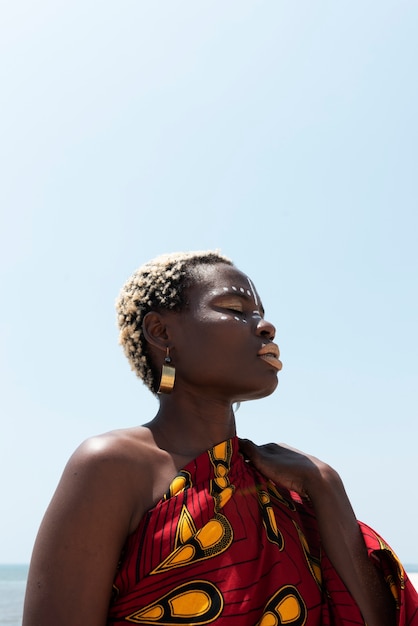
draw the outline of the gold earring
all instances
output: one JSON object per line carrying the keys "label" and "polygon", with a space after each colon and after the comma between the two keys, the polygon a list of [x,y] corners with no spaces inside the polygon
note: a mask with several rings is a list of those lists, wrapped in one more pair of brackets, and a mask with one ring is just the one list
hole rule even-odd
{"label": "gold earring", "polygon": [[167,346],[166,351],[166,356],[162,368],[162,372],[160,384],[159,388],[157,392],[159,394],[163,393],[170,394],[174,386],[175,378],[175,367],[170,364],[172,360],[169,354],[169,349]]}

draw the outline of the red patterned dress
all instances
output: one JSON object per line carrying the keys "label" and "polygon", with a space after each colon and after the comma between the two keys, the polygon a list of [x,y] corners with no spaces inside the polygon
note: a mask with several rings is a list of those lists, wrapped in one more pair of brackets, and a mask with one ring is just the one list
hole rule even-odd
{"label": "red patterned dress", "polygon": [[[359,609],[321,548],[314,513],[309,503],[301,500],[297,495],[277,487],[246,462],[239,451],[239,440],[235,437],[216,446],[188,464],[172,482],[167,493],[156,506],[146,514],[135,532],[128,538],[114,583],[114,596],[109,610],[108,625],[134,624],[175,625],[262,626],[349,626],[364,625]],[[360,524],[370,556],[383,571],[397,603],[397,625],[402,626],[418,626],[418,597],[397,558],[388,545],[370,527]]]}

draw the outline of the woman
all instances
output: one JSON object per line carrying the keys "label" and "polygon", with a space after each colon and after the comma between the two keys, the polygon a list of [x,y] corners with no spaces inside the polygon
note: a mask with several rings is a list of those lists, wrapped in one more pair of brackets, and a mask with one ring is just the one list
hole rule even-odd
{"label": "woman", "polygon": [[133,369],[159,399],[159,413],[144,426],[107,433],[84,442],[70,459],[40,528],[30,566],[23,626],[103,626],[107,624],[216,624],[233,626],[322,624],[384,626],[399,624],[418,625],[418,599],[391,549],[370,529],[357,523],[337,472],[317,459],[275,444],[260,447],[236,437],[233,403],[264,397],[274,392],[281,367],[274,326],[265,319],[260,297],[250,279],[217,252],[176,254],[160,257],[140,268],[124,286],[117,304],[121,343]]}

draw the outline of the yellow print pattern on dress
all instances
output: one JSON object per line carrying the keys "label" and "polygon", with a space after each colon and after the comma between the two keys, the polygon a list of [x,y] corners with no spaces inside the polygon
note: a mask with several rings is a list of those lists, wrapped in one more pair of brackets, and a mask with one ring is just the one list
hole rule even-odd
{"label": "yellow print pattern on dress", "polygon": [[196,626],[212,623],[219,617],[223,608],[223,599],[221,593],[215,585],[207,581],[197,579],[178,586],[157,600],[126,617],[126,621],[136,624],[155,624],[161,626],[181,625]]}
{"label": "yellow print pattern on dress", "polygon": [[[216,514],[213,518],[206,523],[203,527],[190,536],[184,544],[180,545],[163,560],[150,574],[157,574],[171,569],[185,566],[200,561],[212,558],[228,549],[232,542],[233,538],[233,530],[227,518],[221,514]],[[183,514],[179,520],[176,532],[176,538],[185,537],[191,532],[192,526],[191,514],[183,512]],[[181,523],[186,524],[186,529],[178,529]]]}
{"label": "yellow print pattern on dress", "polygon": [[[183,567],[196,562],[212,558],[226,551],[233,541],[233,529],[227,518],[219,512],[234,491],[234,487],[230,484],[228,476],[233,449],[230,440],[217,446],[209,453],[211,462],[214,468],[215,479],[211,481],[211,494],[214,499],[214,505],[215,515],[202,528],[198,529],[189,510],[183,504],[178,520],[175,534],[174,549],[149,575],[153,575],[176,568]],[[176,495],[188,487],[192,482],[189,473],[182,471],[175,477],[170,486],[167,494]]]}
{"label": "yellow print pattern on dress", "polygon": [[304,626],[307,618],[307,608],[301,596],[296,588],[290,585],[286,585],[274,594],[265,606],[262,617],[256,626]]}
{"label": "yellow print pattern on dress", "polygon": [[209,451],[209,458],[214,469],[214,478],[210,482],[210,492],[215,501],[215,512],[223,508],[233,495],[235,488],[230,482],[229,477],[229,473],[233,450],[230,439],[219,444]]}
{"label": "yellow print pattern on dress", "polygon": [[310,572],[320,588],[321,588],[322,584],[322,574],[320,560],[314,557],[310,552],[309,546],[306,538],[304,534],[296,522],[293,519],[293,523],[297,531],[302,547]]}
{"label": "yellow print pattern on dress", "polygon": [[164,495],[162,499],[165,501],[174,496],[182,492],[186,489],[191,488],[193,485],[190,472],[186,470],[181,470],[173,480],[170,485],[168,491]]}
{"label": "yellow print pattern on dress", "polygon": [[268,540],[278,546],[279,550],[283,550],[284,546],[284,539],[282,534],[278,528],[276,519],[269,495],[266,490],[258,489],[258,496],[263,523]]}

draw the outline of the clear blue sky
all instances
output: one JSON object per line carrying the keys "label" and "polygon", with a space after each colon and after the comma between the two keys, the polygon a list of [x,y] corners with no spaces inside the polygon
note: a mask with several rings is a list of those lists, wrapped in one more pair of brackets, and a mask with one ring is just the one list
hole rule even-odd
{"label": "clear blue sky", "polygon": [[86,436],[148,421],[156,411],[157,403],[130,371],[117,341],[113,302],[123,282],[137,266],[159,253],[180,250],[219,248],[249,274],[261,294],[269,319],[275,323],[284,363],[278,391],[268,399],[242,405],[237,415],[240,434],[259,442],[279,440],[324,458],[341,472],[358,517],[378,529],[406,563],[418,563],[417,439],[418,395],[417,110],[418,3],[406,0],[347,2],[214,0],[93,2],[89,0],[67,2],[18,0],[2,5],[0,23],[1,114],[0,118],[1,394],[1,475],[0,562],[28,562],[38,525],[69,455]]}

